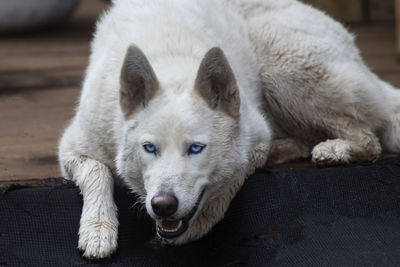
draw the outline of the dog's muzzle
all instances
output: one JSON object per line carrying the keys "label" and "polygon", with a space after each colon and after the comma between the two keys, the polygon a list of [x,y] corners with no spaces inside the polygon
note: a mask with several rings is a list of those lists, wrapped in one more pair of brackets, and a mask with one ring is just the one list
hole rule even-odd
{"label": "dog's muzzle", "polygon": [[203,189],[196,202],[194,207],[192,209],[187,215],[180,219],[176,220],[160,219],[156,220],[157,232],[157,233],[161,238],[168,239],[173,239],[177,238],[181,235],[186,232],[189,226],[190,221],[196,213],[199,207],[205,191],[205,189]]}

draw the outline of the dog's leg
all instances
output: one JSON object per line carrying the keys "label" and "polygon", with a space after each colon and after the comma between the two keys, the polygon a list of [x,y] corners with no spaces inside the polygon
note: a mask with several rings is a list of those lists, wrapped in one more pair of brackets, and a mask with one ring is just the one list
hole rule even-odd
{"label": "dog's leg", "polygon": [[303,158],[304,159],[309,157],[313,146],[299,139],[294,137],[289,138],[278,139],[272,140],[270,149],[268,157],[268,166],[271,166],[287,162],[292,160],[299,159]]}
{"label": "dog's leg", "polygon": [[382,138],[382,142],[384,147],[386,151],[394,153],[400,153],[400,89],[395,88],[386,82],[380,81],[380,83],[383,89],[385,94],[387,95],[388,101],[387,105],[391,107],[390,112],[390,116],[387,120],[387,124],[383,132]]}
{"label": "dog's leg", "polygon": [[382,149],[379,140],[369,127],[354,119],[344,118],[339,118],[326,124],[331,135],[334,139],[329,139],[315,146],[312,151],[312,161],[318,166],[328,166],[337,165],[359,161],[372,161],[376,159],[380,156]]}
{"label": "dog's leg", "polygon": [[71,156],[61,157],[62,168],[66,175],[76,182],[80,189],[83,199],[83,205],[79,233],[79,243],[78,248],[84,252],[83,255],[88,258],[104,258],[110,256],[117,248],[118,223],[117,214],[117,208],[113,199],[113,179],[112,174],[108,167],[97,161],[84,156]]}
{"label": "dog's leg", "polygon": [[248,176],[254,173],[255,169],[264,167],[266,163],[268,155],[269,147],[269,146],[264,143],[259,143],[254,149],[249,158],[249,162],[248,166],[247,175]]}

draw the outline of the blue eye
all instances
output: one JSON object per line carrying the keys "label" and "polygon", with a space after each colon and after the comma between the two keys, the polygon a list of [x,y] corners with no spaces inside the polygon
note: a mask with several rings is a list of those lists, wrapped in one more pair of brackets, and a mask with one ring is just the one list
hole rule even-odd
{"label": "blue eye", "polygon": [[154,153],[155,155],[156,151],[156,147],[151,143],[145,143],[143,146],[144,149],[149,153]]}
{"label": "blue eye", "polygon": [[202,151],[205,147],[205,145],[199,144],[193,144],[189,147],[188,154],[197,154],[201,152],[202,152]]}

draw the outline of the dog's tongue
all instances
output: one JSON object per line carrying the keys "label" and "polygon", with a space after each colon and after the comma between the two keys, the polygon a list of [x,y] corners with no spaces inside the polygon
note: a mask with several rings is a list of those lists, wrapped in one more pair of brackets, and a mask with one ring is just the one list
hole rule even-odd
{"label": "dog's tongue", "polygon": [[162,221],[161,222],[161,227],[166,230],[174,230],[178,228],[180,221],[181,220],[172,221],[164,220]]}

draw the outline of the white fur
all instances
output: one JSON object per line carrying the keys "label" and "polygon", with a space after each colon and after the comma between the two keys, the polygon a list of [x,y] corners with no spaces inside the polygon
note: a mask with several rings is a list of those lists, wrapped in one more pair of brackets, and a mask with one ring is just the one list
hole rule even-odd
{"label": "white fur", "polygon": [[[380,152],[379,136],[387,150],[400,153],[400,94],[391,86],[381,81],[364,66],[351,36],[338,24],[320,12],[293,0],[146,0],[118,0],[99,22],[92,46],[92,52],[77,112],[60,143],[59,159],[64,176],[74,180],[80,188],[84,199],[80,230],[79,247],[86,257],[101,258],[111,255],[116,250],[118,221],[113,196],[113,177],[121,177],[131,190],[139,195],[151,217],[156,217],[150,205],[151,197],[162,191],[174,192],[180,203],[175,217],[184,216],[192,209],[202,190],[206,186],[205,195],[187,231],[177,239],[165,242],[180,244],[202,237],[222,218],[230,202],[248,175],[265,164],[270,145],[270,128],[264,112],[271,116],[276,137],[294,137],[308,145],[297,143],[296,147],[306,149],[296,153],[303,156],[312,152],[316,164],[337,164],[376,158]],[[211,108],[197,92],[195,82],[200,63],[208,50],[216,45],[223,50],[236,78],[240,94],[240,115],[237,120]],[[156,75],[161,88],[145,108],[139,108],[127,117],[123,114],[119,101],[121,69],[127,49],[133,43],[144,52]],[[208,145],[201,154],[190,156],[183,155],[187,145],[193,142],[200,142]],[[149,140],[160,148],[161,154],[157,157],[144,151],[141,144]]]}
{"label": "white fur", "polygon": [[[400,109],[400,91],[382,81],[366,67],[354,43],[354,38],[339,24],[321,12],[295,0],[227,0],[246,20],[252,42],[255,47],[259,63],[261,67],[260,75],[266,102],[266,110],[272,120],[277,138],[296,137],[310,145],[307,151],[312,151],[313,160],[319,165],[338,164],[364,160],[372,160],[380,156],[381,150],[380,140],[385,150],[400,153]],[[334,139],[324,145],[317,144],[328,139]],[[325,161],[326,158],[336,159],[331,162]],[[329,156],[325,154],[327,150],[331,151]]]}
{"label": "white fur", "polygon": [[[111,172],[121,177],[131,189],[141,197],[150,215],[155,217],[150,204],[151,198],[160,191],[173,191],[180,202],[176,217],[185,216],[193,207],[203,187],[208,186],[198,212],[190,222],[189,230],[179,238],[170,242],[179,244],[199,238],[210,230],[213,225],[221,219],[231,200],[249,172],[265,163],[270,137],[268,124],[261,112],[262,94],[258,87],[258,64],[243,20],[223,3],[210,0],[186,1],[149,1],[121,0],[100,20],[92,48],[92,53],[77,113],[62,139],[60,146],[60,162],[64,175],[74,180],[79,186],[84,197],[84,207],[81,222],[79,248],[85,251],[84,256],[99,258],[109,256],[116,248],[117,228],[115,208],[110,196],[112,192]],[[240,117],[237,131],[235,120],[209,108],[206,103],[194,90],[196,76],[201,61],[208,50],[216,45],[223,50],[235,75],[240,92]],[[132,43],[141,48],[148,59],[163,89],[144,109],[140,109],[129,118],[124,118],[119,103],[120,73],[126,51]],[[182,148],[186,142],[200,142],[208,145],[202,154],[192,156],[182,156]],[[157,158],[143,150],[141,144],[148,140],[160,147],[163,156]],[[102,207],[107,202],[111,207]],[[226,31],[232,27],[236,31]]]}

